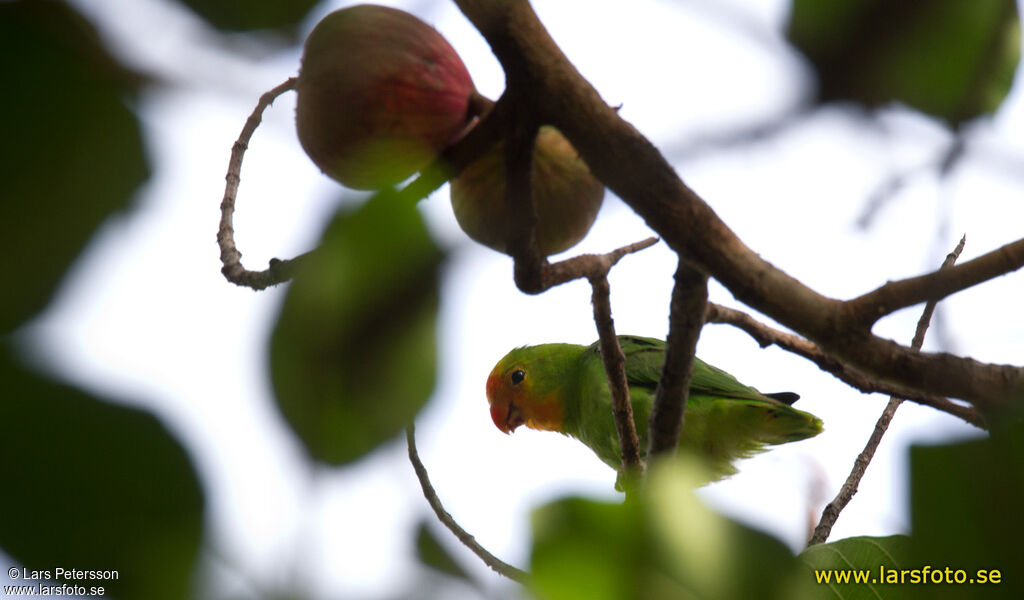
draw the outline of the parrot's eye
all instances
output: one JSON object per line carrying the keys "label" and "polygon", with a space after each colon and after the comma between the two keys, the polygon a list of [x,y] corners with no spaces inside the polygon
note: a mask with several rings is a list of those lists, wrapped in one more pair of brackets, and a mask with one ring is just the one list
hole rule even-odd
{"label": "parrot's eye", "polygon": [[517,385],[521,383],[525,379],[526,373],[521,369],[516,369],[511,373],[510,378],[512,384]]}

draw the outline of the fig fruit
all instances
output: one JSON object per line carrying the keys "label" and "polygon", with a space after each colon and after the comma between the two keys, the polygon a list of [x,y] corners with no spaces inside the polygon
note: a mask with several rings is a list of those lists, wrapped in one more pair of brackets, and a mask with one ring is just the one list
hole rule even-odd
{"label": "fig fruit", "polygon": [[[546,256],[567,250],[585,237],[595,220],[603,200],[605,186],[594,177],[569,141],[554,127],[544,126],[539,129],[534,146],[532,183],[537,222],[535,236],[539,251]],[[506,209],[504,143],[500,142],[450,181],[451,200],[456,219],[463,231],[476,241],[498,251],[507,253],[510,236],[509,224],[511,217]]]}
{"label": "fig fruit", "polygon": [[373,190],[394,185],[426,166],[443,148],[453,141],[470,121],[469,103],[474,87],[468,71],[453,48],[435,29],[405,11],[374,5],[359,5],[331,12],[315,26],[305,43],[297,85],[296,121],[298,138],[307,154],[322,171],[349,188]]}

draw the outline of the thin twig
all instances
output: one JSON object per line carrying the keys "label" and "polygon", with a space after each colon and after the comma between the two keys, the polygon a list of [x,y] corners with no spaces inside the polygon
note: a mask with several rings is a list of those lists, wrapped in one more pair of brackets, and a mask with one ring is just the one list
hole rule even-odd
{"label": "thin twig", "polygon": [[812,342],[796,335],[772,328],[756,320],[747,313],[709,302],[705,318],[706,322],[732,325],[749,334],[762,347],[774,345],[805,358],[816,364],[819,368],[864,393],[881,393],[898,396],[950,414],[982,429],[988,429],[988,424],[973,407],[955,403],[946,398],[923,393],[915,389],[885,382],[871,377],[829,354]]}
{"label": "thin twig", "polygon": [[221,217],[217,236],[222,264],[222,272],[227,280],[238,285],[260,290],[290,279],[293,269],[292,261],[272,261],[270,268],[264,271],[248,271],[241,264],[241,253],[237,248],[234,240],[233,217],[239,184],[242,161],[252,135],[261,122],[263,113],[274,100],[285,92],[295,88],[296,78],[292,77],[262,95],[253,111],[247,119],[239,136],[233,145],[229,162],[224,195],[221,205]]}
{"label": "thin twig", "polygon": [[[217,236],[222,264],[222,272],[227,280],[237,285],[259,290],[291,280],[297,267],[312,251],[289,260],[271,259],[268,269],[261,271],[249,271],[241,265],[241,254],[234,241],[233,218],[237,197],[243,158],[252,136],[262,121],[262,115],[275,99],[287,91],[295,89],[296,78],[292,77],[261,96],[255,108],[247,119],[237,140],[233,145],[226,177],[225,193],[221,205],[221,218]],[[401,190],[386,189],[377,193],[395,195],[395,202],[416,202],[426,197],[492,146],[498,140],[498,129],[506,114],[500,111],[493,111],[494,103],[474,91],[471,97],[469,115],[481,117],[473,126],[467,129],[459,140],[447,148],[412,181]],[[490,112],[499,112],[498,118],[488,119]]]}
{"label": "thin twig", "polygon": [[[823,510],[822,516],[809,541],[808,546],[823,543],[828,539],[832,528],[839,515],[856,493],[859,485],[895,413],[903,399],[895,395],[890,397],[888,404],[879,418],[865,447],[855,460],[851,472],[837,495]],[[911,345],[916,351],[922,347],[925,335],[937,302],[928,301],[918,322]],[[964,235],[953,251],[948,254],[940,269],[946,269],[953,265],[963,250],[966,240]]]}
{"label": "thin twig", "polygon": [[440,521],[467,547],[475,554],[489,567],[498,573],[522,584],[528,583],[529,575],[524,571],[506,563],[493,555],[476,541],[474,537],[461,527],[444,508],[436,492],[431,483],[426,469],[419,457],[415,442],[415,426],[411,423],[406,430],[409,457],[422,488],[424,496]]}
{"label": "thin twig", "polygon": [[611,394],[612,410],[620,445],[622,465],[621,471],[624,490],[629,494],[633,489],[631,482],[639,481],[643,470],[639,454],[639,444],[625,371],[625,358],[616,336],[610,303],[610,288],[606,274],[591,278],[593,311],[595,323],[598,331],[601,354]]}
{"label": "thin twig", "polygon": [[[626,245],[604,254],[582,254],[554,263],[548,263],[544,260],[532,265],[521,265],[517,260],[516,271],[516,280],[522,292],[530,294],[539,294],[551,288],[577,279],[599,277],[603,274],[607,274],[614,265],[626,255],[635,253],[650,247],[660,240],[656,237],[650,237],[643,240]],[[519,274],[531,269],[537,269],[539,285],[533,288],[524,288]]]}
{"label": "thin twig", "polygon": [[704,321],[708,292],[707,288],[708,276],[680,259],[677,268],[670,306],[670,324],[667,341],[665,359],[649,419],[647,456],[652,457],[658,453],[672,453],[678,444],[683,425],[689,387],[693,372],[693,358],[696,346]]}

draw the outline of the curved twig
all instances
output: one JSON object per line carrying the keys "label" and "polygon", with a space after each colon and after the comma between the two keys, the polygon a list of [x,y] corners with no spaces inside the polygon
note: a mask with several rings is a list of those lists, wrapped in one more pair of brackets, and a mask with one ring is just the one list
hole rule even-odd
{"label": "curved twig", "polygon": [[526,584],[530,575],[524,571],[506,563],[495,556],[477,542],[473,536],[460,526],[444,508],[436,492],[431,483],[426,469],[419,457],[415,442],[415,424],[410,424],[406,430],[406,436],[408,448],[408,454],[426,499],[440,521],[467,547],[475,554],[489,567],[498,573],[520,583]]}
{"label": "curved twig", "polygon": [[221,271],[227,280],[238,285],[260,290],[284,282],[291,278],[295,259],[286,261],[275,259],[266,271],[249,271],[241,265],[241,253],[237,248],[234,240],[233,217],[240,179],[241,165],[251,137],[261,122],[263,112],[272,104],[275,99],[287,91],[295,89],[296,77],[291,77],[262,95],[253,111],[248,117],[238,138],[233,145],[229,162],[224,195],[220,206],[221,214],[217,237],[220,250],[220,258],[223,265]]}
{"label": "curved twig", "polygon": [[[297,78],[291,77],[261,96],[256,106],[247,119],[239,136],[232,148],[226,179],[225,193],[221,205],[221,217],[217,235],[223,274],[227,280],[237,285],[259,290],[288,281],[293,278],[296,267],[313,251],[288,260],[272,259],[267,270],[253,271],[245,269],[241,263],[241,252],[237,249],[234,239],[233,218],[240,179],[241,165],[251,137],[262,121],[262,113],[282,94],[295,88]],[[458,141],[447,148],[411,182],[398,192],[389,189],[378,192],[397,195],[396,201],[416,202],[426,197],[492,146],[498,140],[498,127],[502,114],[494,119],[487,119],[495,104],[475,91],[471,95],[469,113],[470,117],[480,117],[480,121],[466,131]]]}

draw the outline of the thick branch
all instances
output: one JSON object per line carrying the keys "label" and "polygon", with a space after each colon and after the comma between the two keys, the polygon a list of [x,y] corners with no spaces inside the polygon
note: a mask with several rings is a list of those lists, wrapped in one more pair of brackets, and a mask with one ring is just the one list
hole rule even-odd
{"label": "thick branch", "polygon": [[538,125],[519,119],[520,127],[515,120],[507,123],[505,142],[505,162],[506,172],[505,201],[506,213],[509,217],[509,253],[514,259],[514,278],[518,287],[530,289],[540,286],[542,266],[548,263],[539,250],[536,241],[536,231],[538,220],[532,183],[534,146],[538,131]]}
{"label": "thick branch", "polygon": [[[903,399],[895,395],[890,397],[886,407],[879,418],[865,447],[857,457],[849,475],[836,497],[824,508],[822,516],[809,541],[808,546],[822,543],[827,540],[833,526],[842,510],[846,507],[858,490],[858,486],[895,414]],[[915,349],[921,348],[937,302],[932,300],[927,302],[918,323],[910,346]],[[946,258],[939,271],[950,269],[963,250],[967,238],[963,237],[955,248]]]}
{"label": "thick branch", "polygon": [[693,268],[681,259],[677,267],[670,308],[670,322],[665,359],[649,419],[647,456],[652,457],[658,454],[675,452],[682,430],[690,382],[693,372],[693,359],[698,339],[703,325],[708,293],[707,287],[708,279],[707,275]]}
{"label": "thick branch", "polygon": [[1020,268],[1024,263],[1024,238],[957,266],[904,280],[891,282],[848,302],[850,311],[868,327],[880,318],[897,310],[927,301],[937,301],[957,292]]}
{"label": "thick branch", "polygon": [[466,546],[488,566],[500,574],[520,583],[526,583],[529,577],[527,573],[500,560],[479,544],[472,535],[462,528],[444,508],[431,483],[425,467],[419,457],[415,442],[415,432],[414,425],[410,424],[406,430],[408,454],[426,499],[440,521]]}
{"label": "thick branch", "polygon": [[[525,0],[488,1],[482,0],[455,0],[485,37],[506,71],[509,86],[528,86],[529,93],[514,96],[533,114],[531,120],[551,124],[563,132],[598,178],[625,201],[683,258],[724,284],[738,299],[817,343],[823,350],[878,379],[931,394],[966,399],[987,415],[996,416],[1013,404],[1024,404],[1024,368],[989,364],[947,354],[923,353],[870,334],[861,309],[819,294],[761,258],[735,235],[703,200],[681,180],[656,148],[604,101],[561,52]],[[1024,266],[1024,253],[1021,241],[930,280],[893,288],[914,297],[886,299],[886,306],[904,306],[947,294]]]}

